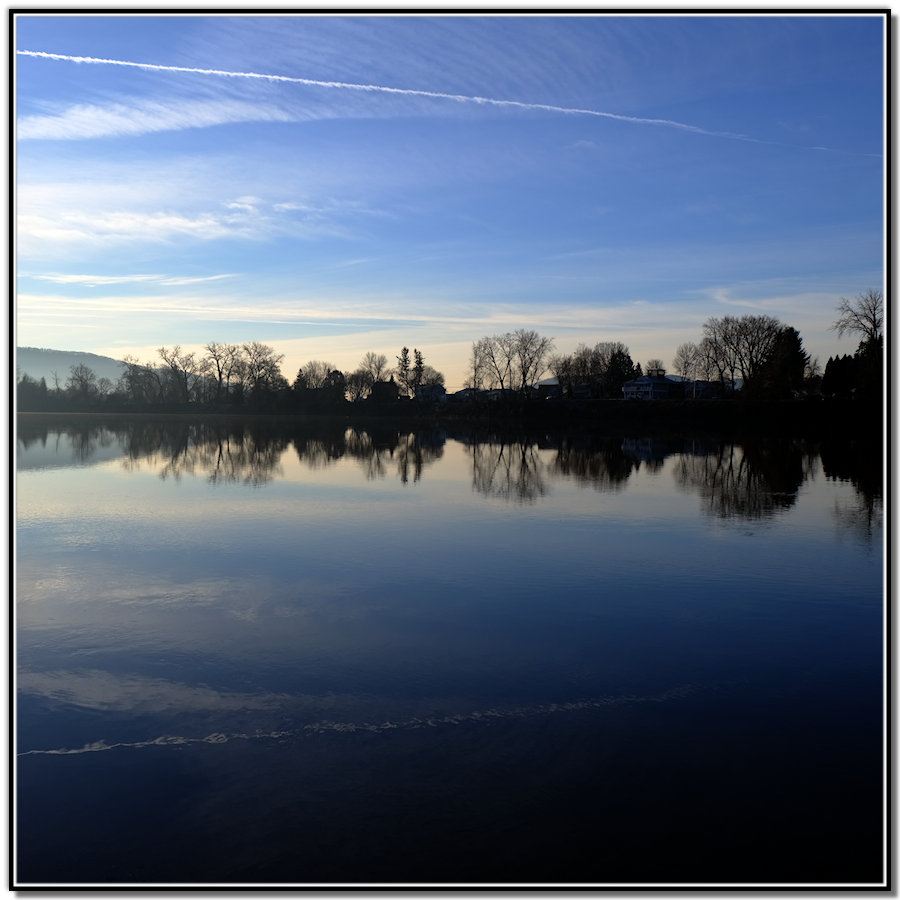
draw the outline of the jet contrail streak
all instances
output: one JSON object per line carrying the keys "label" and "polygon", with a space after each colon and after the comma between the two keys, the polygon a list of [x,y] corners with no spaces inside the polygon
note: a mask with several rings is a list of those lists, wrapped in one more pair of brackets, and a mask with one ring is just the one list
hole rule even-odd
{"label": "jet contrail streak", "polygon": [[155,64],[102,58],[85,57],[28,50],[16,50],[19,55],[79,63],[121,66],[153,71],[176,72],[234,78],[253,79],[318,87],[419,97],[465,103],[550,112],[569,115],[593,116],[633,124],[673,128],[701,135],[770,146],[776,146],[802,150],[813,150],[881,159],[881,154],[863,153],[818,146],[809,147],[762,139],[738,133],[709,130],[698,126],[667,119],[630,116],[597,110],[448,93],[379,85],[320,80],[283,75]]}
{"label": "jet contrail streak", "polygon": [[29,50],[16,50],[19,55],[79,63],[121,66],[153,71],[178,72],[234,78],[254,79],[319,87],[420,97],[466,103],[551,112],[572,115],[581,115],[599,117],[635,124],[669,127],[704,135],[745,141],[758,142],[754,139],[737,133],[712,131],[696,126],[668,119],[636,117],[595,110],[457,94],[377,85],[318,80],[305,78],[271,74],[155,64],[102,58],[84,57]]}

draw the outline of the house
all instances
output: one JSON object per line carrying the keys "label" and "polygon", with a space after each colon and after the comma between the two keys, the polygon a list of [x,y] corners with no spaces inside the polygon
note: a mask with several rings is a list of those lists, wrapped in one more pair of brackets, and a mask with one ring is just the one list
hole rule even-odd
{"label": "house", "polygon": [[415,399],[423,402],[442,403],[447,401],[447,393],[445,387],[441,384],[418,385],[415,390]]}
{"label": "house", "polygon": [[382,403],[397,402],[399,395],[399,388],[392,375],[389,381],[377,381],[372,386],[370,396],[371,401],[375,403]]}
{"label": "house", "polygon": [[478,389],[469,387],[470,388],[464,388],[456,392],[449,396],[449,399],[455,402],[473,402],[478,400],[484,392]]}
{"label": "house", "polygon": [[626,399],[672,399],[684,397],[684,382],[680,379],[665,375],[665,369],[648,369],[647,374],[623,383],[623,394]]}
{"label": "house", "polygon": [[686,399],[714,399],[719,398],[722,394],[722,383],[718,381],[697,380],[693,381],[685,381],[684,386],[684,395]]}

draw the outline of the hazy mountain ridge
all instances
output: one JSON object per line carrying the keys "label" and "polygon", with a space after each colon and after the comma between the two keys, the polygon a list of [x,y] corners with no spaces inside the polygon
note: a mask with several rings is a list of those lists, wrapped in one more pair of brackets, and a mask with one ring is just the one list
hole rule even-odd
{"label": "hazy mountain ridge", "polygon": [[26,374],[38,381],[43,377],[51,390],[54,386],[53,371],[58,376],[60,388],[64,387],[72,366],[82,364],[92,369],[98,378],[105,377],[115,382],[125,371],[124,363],[109,357],[82,351],[71,351],[29,347],[17,347],[15,357],[17,379]]}

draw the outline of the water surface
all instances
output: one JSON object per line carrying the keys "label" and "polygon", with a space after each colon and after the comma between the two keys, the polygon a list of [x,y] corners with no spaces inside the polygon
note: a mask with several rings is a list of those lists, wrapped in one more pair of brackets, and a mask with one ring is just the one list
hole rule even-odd
{"label": "water surface", "polygon": [[879,883],[882,879],[883,518],[879,462],[866,446],[828,443],[574,438],[549,434],[520,440],[422,430],[164,422],[55,424],[25,419],[19,426],[17,494],[17,875],[19,883],[107,884],[438,883],[532,884]]}

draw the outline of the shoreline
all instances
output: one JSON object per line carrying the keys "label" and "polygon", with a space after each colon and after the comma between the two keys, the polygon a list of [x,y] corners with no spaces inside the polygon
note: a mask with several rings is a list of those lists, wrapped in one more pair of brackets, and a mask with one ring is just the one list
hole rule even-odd
{"label": "shoreline", "polygon": [[637,430],[644,434],[710,433],[752,437],[815,436],[881,440],[885,429],[878,403],[854,400],[823,399],[775,402],[740,400],[713,401],[671,400],[561,400],[509,405],[468,405],[386,406],[332,410],[277,412],[229,411],[204,409],[142,410],[16,411],[17,420],[44,421],[82,421],[88,419],[104,421],[194,421],[212,423],[262,423],[317,426],[387,424],[408,428],[441,427],[530,431],[536,428],[600,434],[620,434]]}

